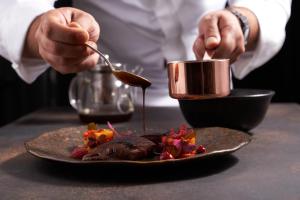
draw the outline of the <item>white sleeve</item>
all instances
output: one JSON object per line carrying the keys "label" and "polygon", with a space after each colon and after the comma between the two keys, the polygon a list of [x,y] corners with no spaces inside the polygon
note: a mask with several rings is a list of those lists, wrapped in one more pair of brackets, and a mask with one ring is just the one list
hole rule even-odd
{"label": "white sleeve", "polygon": [[12,66],[16,72],[22,79],[28,83],[32,82],[42,73],[48,68],[48,64],[41,60],[35,59],[22,59],[22,54],[25,38],[29,27],[32,21],[39,15],[53,8],[54,0],[1,0],[0,7],[0,55],[12,62]]}
{"label": "white sleeve", "polygon": [[239,60],[232,65],[233,74],[236,78],[241,79],[245,77],[249,73],[253,70],[262,65],[272,58],[281,48],[284,42],[285,38],[285,27],[288,20],[290,16],[291,8],[291,0],[229,0],[228,3],[232,6],[246,7],[254,13],[258,19],[260,31],[259,34],[259,38],[257,46],[255,50],[251,52],[247,52],[241,56]]}

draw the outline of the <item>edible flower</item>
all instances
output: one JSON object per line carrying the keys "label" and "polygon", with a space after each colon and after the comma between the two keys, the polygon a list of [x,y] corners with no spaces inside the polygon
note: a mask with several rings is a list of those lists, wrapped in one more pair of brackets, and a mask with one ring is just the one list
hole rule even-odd
{"label": "edible flower", "polygon": [[102,128],[98,129],[95,123],[89,123],[87,129],[88,130],[83,133],[83,145],[77,147],[72,151],[71,156],[73,158],[81,159],[83,156],[90,152],[90,150],[96,147],[101,144],[111,141],[117,133],[116,132],[110,124],[109,129],[104,129]]}
{"label": "edible flower", "polygon": [[203,153],[205,152],[205,148],[201,145],[197,147],[196,144],[196,135],[194,130],[192,129],[188,129],[186,125],[181,125],[179,129],[176,131],[172,128],[168,134],[162,137],[162,151],[160,155],[160,160],[164,160],[180,158],[184,158],[192,156],[198,153]]}

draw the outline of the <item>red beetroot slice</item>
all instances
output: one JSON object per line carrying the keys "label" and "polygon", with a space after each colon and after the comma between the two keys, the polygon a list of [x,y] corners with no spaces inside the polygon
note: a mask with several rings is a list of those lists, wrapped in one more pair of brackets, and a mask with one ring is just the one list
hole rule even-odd
{"label": "red beetroot slice", "polygon": [[82,157],[88,153],[88,150],[86,148],[82,147],[77,147],[72,151],[71,156],[73,158],[78,159],[82,159]]}

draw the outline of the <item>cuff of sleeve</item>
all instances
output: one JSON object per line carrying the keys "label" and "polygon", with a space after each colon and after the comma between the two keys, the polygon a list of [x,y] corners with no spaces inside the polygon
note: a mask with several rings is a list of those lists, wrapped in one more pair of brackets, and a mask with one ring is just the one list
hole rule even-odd
{"label": "cuff of sleeve", "polygon": [[[33,20],[39,15],[49,10],[53,9],[54,0],[41,1],[36,7],[36,0],[24,0],[14,4],[7,5],[7,9],[3,11],[2,16],[5,16],[5,20],[0,23],[4,24],[5,30],[2,29],[0,39],[2,40],[0,46],[1,44],[2,53],[1,51],[2,56],[13,63],[13,67],[21,78],[28,82],[32,82],[38,76],[37,72],[45,71],[46,67],[45,66],[45,62],[38,61],[39,63],[38,65],[36,61],[30,62],[22,60],[22,53],[25,40],[27,34],[28,28]],[[42,65],[43,70],[40,70]],[[33,72],[32,77],[30,76]],[[22,14],[20,17],[20,12]],[[16,21],[16,16],[18,18]]]}
{"label": "cuff of sleeve", "polygon": [[22,62],[18,64],[16,63],[12,63],[12,66],[13,68],[16,72],[25,82],[30,84],[31,83],[35,81],[40,74],[41,74],[49,68],[49,65],[44,62],[43,60],[37,59],[22,59]]}
{"label": "cuff of sleeve", "polygon": [[252,11],[256,16],[258,20],[260,29],[259,34],[258,42],[255,51],[247,52],[242,55],[239,60],[235,62],[232,66],[233,73],[236,78],[241,79],[255,69],[264,64],[276,54],[281,48],[284,42],[285,38],[285,26],[290,14],[289,9],[284,8],[284,6],[279,3],[268,3],[268,1],[261,1],[263,0],[256,1],[250,0],[252,1],[247,1],[237,2],[231,5],[242,7],[245,7]]}

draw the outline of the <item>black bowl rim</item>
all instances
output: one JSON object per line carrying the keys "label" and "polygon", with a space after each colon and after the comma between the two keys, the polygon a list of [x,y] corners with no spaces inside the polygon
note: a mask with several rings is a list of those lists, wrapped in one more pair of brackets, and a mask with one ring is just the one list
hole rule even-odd
{"label": "black bowl rim", "polygon": [[[217,97],[212,99],[225,99],[242,98],[252,98],[263,97],[267,97],[271,96],[272,97],[275,93],[276,92],[272,90],[260,89],[254,89],[240,88],[236,88],[238,89],[233,89],[231,90],[229,95],[224,97]],[[196,100],[186,99],[177,99],[180,101],[194,101]],[[243,92],[246,94],[234,94],[231,92]],[[210,99],[206,99],[204,100],[208,100]],[[202,99],[201,101],[203,101]],[[248,93],[250,94],[247,94]]]}
{"label": "black bowl rim", "polygon": [[[275,93],[276,92],[272,90],[260,89],[254,89],[242,88],[238,88],[236,89],[232,89],[230,93],[226,98],[245,97],[256,97],[269,96],[273,96]],[[232,91],[235,92],[240,92],[242,91],[246,93],[250,93],[248,94],[236,95],[232,95]]]}

